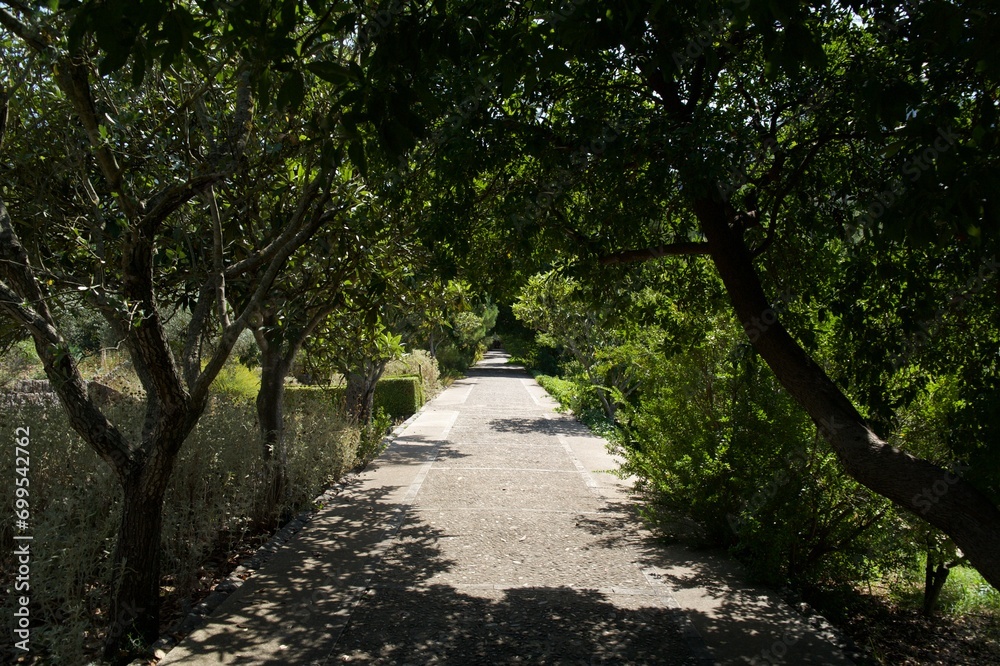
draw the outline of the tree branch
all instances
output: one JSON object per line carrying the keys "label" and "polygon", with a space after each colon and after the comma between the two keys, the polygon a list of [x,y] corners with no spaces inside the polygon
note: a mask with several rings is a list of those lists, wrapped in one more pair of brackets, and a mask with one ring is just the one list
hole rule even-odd
{"label": "tree branch", "polygon": [[212,281],[206,281],[201,287],[198,300],[192,312],[187,328],[187,333],[183,352],[182,365],[186,385],[190,391],[196,382],[200,371],[200,351],[203,333],[214,299],[214,289]]}
{"label": "tree branch", "polygon": [[33,49],[40,52],[48,52],[50,47],[41,35],[31,29],[25,24],[3,9],[0,9],[0,25],[2,25],[25,42]]}
{"label": "tree branch", "polygon": [[704,242],[679,242],[644,249],[628,250],[602,256],[598,259],[601,265],[613,265],[640,262],[670,256],[709,254],[709,245]]}
{"label": "tree branch", "polygon": [[70,100],[94,150],[100,167],[112,190],[117,193],[122,200],[123,208],[130,219],[136,216],[137,208],[130,198],[125,196],[122,170],[114,154],[101,136],[97,114],[89,79],[90,74],[89,69],[80,58],[61,57],[54,67],[55,80]]}
{"label": "tree branch", "polygon": [[0,87],[0,154],[2,151],[7,127],[9,108],[9,97],[6,89]]}
{"label": "tree branch", "polygon": [[213,276],[216,301],[219,318],[224,330],[230,325],[225,287],[224,252],[224,241],[221,217],[216,196],[213,188],[209,186],[206,195],[209,205],[212,223],[213,237]]}
{"label": "tree branch", "polygon": [[[257,312],[271,290],[275,280],[294,251],[303,245],[321,226],[347,205],[333,211],[323,211],[331,196],[328,191],[316,198],[320,187],[319,179],[315,179],[310,185],[300,204],[287,229],[269,248],[273,248],[263,274],[258,280],[256,288],[239,315],[223,332],[216,351],[191,388],[191,399],[194,404],[199,404],[206,399],[210,384],[221,369],[237,339]],[[306,220],[311,205],[312,214]]]}
{"label": "tree branch", "polygon": [[148,225],[154,233],[157,227],[181,206],[188,202],[198,194],[207,188],[211,188],[215,183],[226,177],[226,173],[212,173],[192,177],[183,184],[168,186],[150,198],[146,206],[146,212],[143,216],[143,224]]}
{"label": "tree branch", "polygon": [[135,461],[126,440],[117,427],[108,420],[89,397],[86,385],[66,342],[57,330],[43,291],[33,272],[26,252],[16,235],[4,202],[0,198],[0,310],[31,333],[47,376],[65,408],[72,427],[108,464],[121,482]]}

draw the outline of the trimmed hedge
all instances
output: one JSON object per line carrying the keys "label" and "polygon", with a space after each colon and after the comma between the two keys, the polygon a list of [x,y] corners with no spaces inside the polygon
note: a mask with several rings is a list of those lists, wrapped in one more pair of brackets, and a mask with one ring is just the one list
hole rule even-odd
{"label": "trimmed hedge", "polygon": [[393,419],[402,418],[408,418],[421,408],[424,402],[424,394],[420,377],[414,375],[383,378],[377,383],[374,398],[374,410],[381,408]]}
{"label": "trimmed hedge", "polygon": [[[374,398],[374,408],[376,413],[381,407],[391,419],[406,418],[414,414],[424,404],[424,394],[420,378],[414,375],[383,378],[377,383]],[[285,401],[286,410],[309,410],[335,408],[341,411],[345,397],[345,390],[343,386],[330,388],[315,386],[286,386]]]}

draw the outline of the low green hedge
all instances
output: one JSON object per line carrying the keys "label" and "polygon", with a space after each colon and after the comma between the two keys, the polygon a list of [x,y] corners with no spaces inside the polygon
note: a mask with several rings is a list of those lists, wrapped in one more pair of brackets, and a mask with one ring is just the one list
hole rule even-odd
{"label": "low green hedge", "polygon": [[409,417],[422,407],[424,400],[424,394],[420,377],[415,375],[382,378],[376,386],[374,401],[374,407],[376,411],[381,407],[393,419]]}
{"label": "low green hedge", "polygon": [[[377,383],[374,398],[374,408],[376,413],[381,407],[391,419],[406,418],[414,414],[424,404],[424,395],[420,378],[414,375],[383,378]],[[313,386],[288,386],[286,390],[285,404],[286,410],[308,411],[318,409],[342,409],[345,391],[343,386],[330,388]]]}

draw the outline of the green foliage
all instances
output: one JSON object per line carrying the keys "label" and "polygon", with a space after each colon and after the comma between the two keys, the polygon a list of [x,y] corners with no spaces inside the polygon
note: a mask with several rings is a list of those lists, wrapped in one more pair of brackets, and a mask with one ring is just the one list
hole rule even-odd
{"label": "green foliage", "polygon": [[527,333],[519,331],[503,331],[499,336],[504,350],[510,354],[512,363],[522,365],[530,372],[537,372],[546,375],[553,375],[559,373],[558,350],[538,343],[533,333]]}
{"label": "green foliage", "polygon": [[470,354],[452,345],[448,345],[438,349],[436,357],[443,374],[450,375],[460,375],[468,370],[468,369],[475,361],[475,353]]}
{"label": "green foliage", "polygon": [[212,383],[211,389],[213,393],[224,396],[234,401],[253,402],[256,398],[260,388],[260,375],[259,370],[252,370],[239,363],[229,362],[223,368]]}
{"label": "green foliage", "polygon": [[383,408],[379,407],[375,411],[370,421],[361,428],[357,450],[357,460],[355,469],[362,469],[384,451],[388,444],[388,440],[386,436],[391,428],[393,419]]}
{"label": "green foliage", "polygon": [[561,410],[574,410],[574,405],[579,405],[579,401],[578,397],[580,388],[576,382],[558,377],[539,374],[535,376],[536,381],[554,398],[559,402]]}
{"label": "green foliage", "polygon": [[853,481],[841,471],[835,456],[812,424],[726,319],[715,319],[716,332],[700,344],[673,355],[646,356],[642,373],[650,378],[639,391],[638,405],[625,407],[619,451],[625,459],[622,475],[635,474],[646,500],[645,512],[665,533],[676,533],[691,530],[709,543],[729,545],[756,577],[770,582],[838,580],[868,580],[901,563],[906,553],[901,524],[891,506]]}
{"label": "green foliage", "polygon": [[32,341],[28,340],[22,340],[15,343],[5,352],[0,357],[0,390],[13,381],[20,379],[40,378],[45,376],[42,372],[42,366]]}
{"label": "green foliage", "polygon": [[252,368],[259,367],[261,362],[261,352],[252,332],[249,330],[244,330],[237,339],[231,353],[231,358],[236,360],[245,367]]}
{"label": "green foliage", "polygon": [[440,388],[440,373],[438,361],[427,350],[417,349],[387,364],[383,378],[411,375],[419,377],[422,391],[425,401],[435,394]]}
{"label": "green foliage", "polygon": [[110,329],[103,317],[92,308],[83,307],[78,303],[59,317],[61,332],[76,355],[92,355],[99,352],[103,347],[110,347],[114,345]]}
{"label": "green foliage", "polygon": [[633,358],[643,343],[631,339],[636,334],[620,317],[619,308],[624,304],[601,302],[599,296],[585,292],[578,280],[552,272],[532,276],[522,290],[512,309],[515,316],[527,326],[537,330],[536,344],[561,349],[568,360],[563,369],[566,374],[585,380],[589,387],[575,411],[580,414],[590,409],[584,405],[588,397],[593,398],[608,420],[614,421],[619,403],[626,401],[635,388]]}
{"label": "green foliage", "polygon": [[435,353],[441,369],[448,374],[462,374],[472,365],[481,359],[486,350],[486,343],[491,340],[491,335],[499,309],[487,299],[476,307],[465,305],[470,308],[451,313],[447,337],[436,348]]}
{"label": "green foliage", "polygon": [[475,350],[477,346],[483,344],[495,324],[499,308],[486,301],[479,312],[470,311],[458,312],[452,317],[452,337],[455,345],[466,352]]}
{"label": "green foliage", "polygon": [[343,387],[335,387],[290,385],[285,387],[284,396],[285,409],[289,412],[300,412],[314,414],[335,414],[342,407],[343,395]]}
{"label": "green foliage", "polygon": [[383,410],[390,419],[397,419],[409,417],[418,411],[424,402],[421,378],[417,376],[399,376],[395,377],[384,377],[376,384],[374,400],[375,411]]}
{"label": "green foliage", "polygon": [[[398,376],[381,378],[375,387],[374,406],[375,411],[382,410],[393,420],[409,417],[423,405],[424,396],[420,376]],[[342,413],[345,396],[344,386],[325,387],[315,386],[289,386],[285,388],[286,406],[290,409],[326,410],[329,414]]]}
{"label": "green foliage", "polygon": [[334,313],[328,317],[324,326],[306,342],[307,359],[306,364],[318,377],[329,377],[335,372],[345,375],[363,370],[364,374],[381,373],[387,363],[402,357],[404,350],[401,335],[394,332],[377,316],[374,321],[366,321],[361,312]]}
{"label": "green foliage", "polygon": [[[938,604],[940,612],[953,615],[974,614],[991,614],[1000,615],[1000,591],[988,584],[975,569],[967,565],[953,567],[944,585]],[[924,586],[923,571],[926,560],[919,556],[911,569],[901,571],[902,575],[893,577],[890,587],[890,592],[894,601],[905,607],[918,608],[923,604]]]}

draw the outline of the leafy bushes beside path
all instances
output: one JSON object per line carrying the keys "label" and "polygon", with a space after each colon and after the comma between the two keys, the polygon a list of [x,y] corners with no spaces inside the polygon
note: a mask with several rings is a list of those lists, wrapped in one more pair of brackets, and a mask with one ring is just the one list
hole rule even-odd
{"label": "leafy bushes beside path", "polygon": [[[45,663],[83,664],[95,652],[108,625],[107,584],[120,509],[119,490],[106,464],[74,433],[53,394],[5,397],[0,412],[0,433],[11,433],[19,426],[30,427],[30,527],[32,554],[31,575],[32,651]],[[214,556],[224,562],[232,547],[255,530],[248,517],[256,514],[254,504],[261,495],[262,466],[252,400],[245,395],[246,377],[237,370],[219,388],[227,391],[212,398],[208,410],[183,448],[165,500],[163,539],[163,591],[169,605],[184,607],[184,601],[213,575],[205,562]],[[286,514],[302,510],[324,489],[358,463],[361,435],[326,405],[290,403],[286,415],[289,443],[289,472],[291,492],[283,509]],[[11,511],[0,514],[0,567],[3,589],[12,589],[14,518]],[[141,405],[130,399],[120,399],[108,409],[116,422],[126,429],[137,429],[142,417]],[[14,455],[0,456],[0,478],[14,479]],[[4,595],[0,612],[11,619],[15,595]],[[13,484],[4,484],[2,503],[9,508],[13,503]],[[10,663],[15,655],[3,653],[0,661]]]}
{"label": "leafy bushes beside path", "polygon": [[386,367],[383,378],[402,376],[415,376],[419,378],[425,402],[434,396],[441,389],[439,361],[427,351],[422,349],[416,349],[398,359],[390,361]]}
{"label": "leafy bushes beside path", "polygon": [[[374,400],[375,413],[382,409],[391,420],[405,419],[415,413],[424,404],[424,394],[420,378],[415,376],[384,377],[376,384]],[[330,387],[310,386],[287,386],[286,391],[286,410],[307,409],[328,410],[332,412],[342,412],[345,397],[345,387],[341,386]]]}

